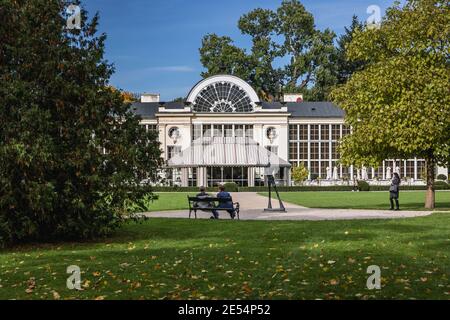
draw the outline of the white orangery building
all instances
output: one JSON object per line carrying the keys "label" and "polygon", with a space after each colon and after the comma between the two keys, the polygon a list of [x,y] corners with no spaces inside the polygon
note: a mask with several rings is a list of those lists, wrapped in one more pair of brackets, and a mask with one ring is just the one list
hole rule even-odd
{"label": "white orangery building", "polygon": [[[142,117],[142,124],[150,130],[157,130],[167,168],[165,175],[165,183],[169,185],[192,186],[212,186],[228,182],[234,182],[241,186],[255,186],[264,185],[266,173],[274,173],[278,185],[292,185],[290,174],[291,167],[302,163],[308,168],[310,183],[331,184],[351,183],[355,178],[378,184],[387,183],[393,172],[397,172],[410,183],[421,183],[425,162],[419,159],[399,159],[383,161],[378,168],[364,168],[345,167],[339,164],[338,142],[340,138],[350,133],[350,129],[344,125],[344,111],[329,102],[304,102],[300,95],[285,95],[283,102],[262,102],[253,88],[240,78],[228,75],[217,75],[200,81],[191,90],[183,102],[160,102],[158,94],[144,94],[139,102],[133,104],[134,111]],[[439,168],[439,173],[448,173],[444,168]]]}

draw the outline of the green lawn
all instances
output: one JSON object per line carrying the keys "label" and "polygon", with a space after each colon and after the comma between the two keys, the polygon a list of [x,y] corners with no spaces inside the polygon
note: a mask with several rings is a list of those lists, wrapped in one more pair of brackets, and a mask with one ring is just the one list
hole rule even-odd
{"label": "green lawn", "polygon": [[158,199],[147,203],[147,207],[151,210],[148,211],[160,211],[181,210],[188,208],[187,196],[190,195],[194,196],[197,193],[175,192],[168,192],[166,193],[155,193],[158,195]]}
{"label": "green lawn", "polygon": [[[312,208],[332,208],[355,209],[389,209],[389,192],[283,192],[279,194],[284,202],[285,201],[307,207]],[[406,210],[424,210],[425,191],[406,191],[400,193],[400,208]],[[446,191],[436,191],[436,209],[443,210],[450,210],[450,192]],[[260,193],[263,195],[267,195],[267,193]]]}
{"label": "green lawn", "polygon": [[[222,221],[171,219],[151,219],[140,224],[130,223],[110,239],[87,243],[68,243],[41,245],[28,245],[0,251],[0,299],[22,298],[29,299],[93,299],[140,299],[210,299],[256,299],[260,298],[275,299],[355,299],[387,298],[402,299],[416,298],[429,299],[450,299],[450,213],[435,214],[431,216],[411,219],[394,220],[269,222],[265,221]],[[71,291],[66,288],[66,267],[77,264],[82,270],[83,292]],[[377,265],[381,267],[382,290],[369,291],[366,287],[368,265]]]}

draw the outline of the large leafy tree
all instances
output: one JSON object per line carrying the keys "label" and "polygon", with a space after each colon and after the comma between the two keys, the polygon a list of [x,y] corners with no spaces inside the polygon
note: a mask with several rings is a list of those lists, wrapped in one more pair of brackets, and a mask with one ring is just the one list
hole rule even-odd
{"label": "large leafy tree", "polygon": [[337,42],[337,49],[336,68],[338,80],[339,84],[345,84],[354,72],[362,70],[366,66],[366,62],[363,60],[350,60],[347,55],[347,48],[353,40],[353,34],[357,31],[361,32],[364,28],[364,24],[360,21],[356,15],[352,16],[352,21],[349,27],[345,27],[345,32],[339,38]]}
{"label": "large leafy tree", "polygon": [[298,0],[284,0],[276,11],[258,8],[244,15],[239,19],[238,26],[243,34],[251,37],[252,45],[249,51],[235,46],[231,38],[210,34],[204,37],[200,50],[201,60],[206,70],[201,76],[205,77],[220,73],[227,73],[241,77],[252,85],[265,100],[279,100],[283,92],[302,92],[308,100],[321,100],[325,99],[331,88],[337,81],[336,71],[333,63],[336,58],[336,51],[333,41],[336,35],[328,29],[321,31],[315,28],[313,17]]}
{"label": "large leafy tree", "polygon": [[450,21],[450,8],[447,0],[410,0],[402,7],[398,2],[388,9],[379,29],[369,29],[355,33],[346,53],[351,60],[364,60],[369,64],[364,70],[355,72],[347,83],[332,93],[333,98],[346,112],[346,120],[353,129],[352,134],[345,138],[342,145],[343,161],[349,164],[376,164],[387,158],[407,158],[415,156],[426,159],[427,183],[426,208],[434,208],[434,188],[435,168],[437,164],[444,164],[448,161],[450,152],[450,97],[449,93],[450,73],[449,57]]}
{"label": "large leafy tree", "polygon": [[130,110],[130,105],[124,103],[120,91],[111,89],[108,82],[114,68],[103,59],[105,34],[97,35],[98,14],[89,21],[85,10],[81,12],[81,29],[67,30],[65,9],[69,3],[63,1],[29,0],[2,0],[0,7],[0,114],[0,245],[18,241],[72,238],[85,238],[106,235],[119,225],[127,213],[124,203],[127,199],[138,199],[150,189],[140,182],[147,178],[156,179],[156,169],[160,162],[160,152],[153,133],[148,133],[139,124],[139,120]]}

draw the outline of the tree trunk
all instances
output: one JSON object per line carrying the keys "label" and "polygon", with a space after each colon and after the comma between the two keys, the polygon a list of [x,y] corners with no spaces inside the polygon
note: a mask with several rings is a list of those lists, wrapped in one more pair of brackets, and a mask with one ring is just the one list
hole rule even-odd
{"label": "tree trunk", "polygon": [[435,192],[434,187],[435,167],[435,163],[434,159],[430,158],[426,160],[426,182],[427,188],[426,192],[425,207],[427,209],[434,209],[435,207]]}

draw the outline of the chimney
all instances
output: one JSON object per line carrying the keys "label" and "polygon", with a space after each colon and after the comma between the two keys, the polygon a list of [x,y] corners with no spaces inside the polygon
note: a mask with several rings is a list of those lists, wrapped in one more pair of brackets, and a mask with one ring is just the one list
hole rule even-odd
{"label": "chimney", "polygon": [[155,102],[160,102],[160,94],[157,94],[145,93],[141,95],[141,101],[142,103]]}
{"label": "chimney", "polygon": [[303,95],[301,94],[294,93],[288,94],[290,93],[283,95],[283,102],[287,103],[288,102],[294,102],[299,103],[303,102]]}

